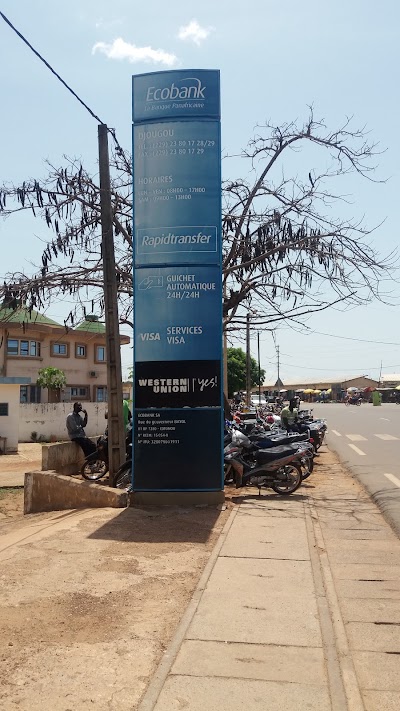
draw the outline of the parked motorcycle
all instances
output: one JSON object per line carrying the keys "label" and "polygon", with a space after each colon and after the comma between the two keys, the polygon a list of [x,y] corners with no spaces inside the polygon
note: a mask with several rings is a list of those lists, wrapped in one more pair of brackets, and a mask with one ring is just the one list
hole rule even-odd
{"label": "parked motorcycle", "polygon": [[270,449],[279,446],[285,446],[290,447],[299,455],[299,461],[302,471],[302,478],[305,479],[309,477],[313,470],[314,466],[314,445],[310,438],[309,432],[305,433],[289,433],[281,430],[275,432],[269,436],[250,436],[249,439],[260,449]]}
{"label": "parked motorcycle", "polygon": [[[108,447],[108,430],[106,429],[105,433],[97,439],[96,450],[85,458],[84,462],[81,468],[81,473],[82,477],[89,481],[97,481],[107,474],[109,470]],[[127,462],[123,463],[114,478],[114,482],[130,459],[130,466],[132,469],[132,426],[129,424],[126,431],[126,450]]]}
{"label": "parked motorcycle", "polygon": [[132,443],[130,444],[131,450],[130,456],[126,461],[119,469],[114,477],[113,486],[116,488],[123,489],[129,492],[132,491]]}
{"label": "parked motorcycle", "polygon": [[[261,495],[261,488],[271,488],[280,495],[287,495],[293,493],[302,483],[302,474],[299,462],[299,453],[290,446],[273,447],[267,450],[259,449],[242,433],[235,431],[232,435],[232,442],[225,447],[224,454],[224,462],[233,469],[236,488],[240,488],[244,486],[257,486]],[[244,450],[248,451],[244,455]]]}
{"label": "parked motorcycle", "polygon": [[80,471],[83,478],[89,481],[97,481],[106,475],[109,469],[108,454],[108,437],[106,433],[98,438],[96,444],[96,450],[86,457]]}

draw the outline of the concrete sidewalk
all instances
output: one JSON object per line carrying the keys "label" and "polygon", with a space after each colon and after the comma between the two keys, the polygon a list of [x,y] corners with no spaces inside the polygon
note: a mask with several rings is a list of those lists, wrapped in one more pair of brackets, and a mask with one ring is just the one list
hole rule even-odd
{"label": "concrete sidewalk", "polygon": [[322,455],[314,473],[294,495],[284,499],[268,491],[264,497],[248,495],[232,514],[205,571],[192,601],[139,707],[139,711],[202,711],[206,709],[260,711],[347,711],[397,711],[400,707],[400,542],[362,488],[342,468],[335,456],[328,452]]}

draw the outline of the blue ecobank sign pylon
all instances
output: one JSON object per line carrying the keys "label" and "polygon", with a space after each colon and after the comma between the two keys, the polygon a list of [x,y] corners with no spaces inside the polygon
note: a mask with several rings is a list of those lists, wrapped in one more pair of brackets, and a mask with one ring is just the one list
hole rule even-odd
{"label": "blue ecobank sign pylon", "polygon": [[133,484],[136,491],[217,491],[223,488],[222,463],[222,374],[221,191],[220,104],[219,72],[212,70],[186,70],[151,73],[133,77],[133,180],[134,202],[134,462]]}

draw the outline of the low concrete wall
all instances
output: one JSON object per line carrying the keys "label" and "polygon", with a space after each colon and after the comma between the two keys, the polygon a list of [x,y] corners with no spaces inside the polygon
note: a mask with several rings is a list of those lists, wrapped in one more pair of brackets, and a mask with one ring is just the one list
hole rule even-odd
{"label": "low concrete wall", "polygon": [[[79,445],[71,441],[46,445],[42,445],[42,471],[52,470],[60,474],[69,475],[79,473],[84,460],[84,456],[82,450]],[[91,438],[93,442],[96,442],[96,438]]]}
{"label": "low concrete wall", "polygon": [[87,508],[102,508],[106,507],[125,508],[128,504],[128,494],[123,491],[105,486],[81,480],[76,480],[51,471],[46,472],[31,472],[25,474],[24,497],[24,514],[37,512]]}

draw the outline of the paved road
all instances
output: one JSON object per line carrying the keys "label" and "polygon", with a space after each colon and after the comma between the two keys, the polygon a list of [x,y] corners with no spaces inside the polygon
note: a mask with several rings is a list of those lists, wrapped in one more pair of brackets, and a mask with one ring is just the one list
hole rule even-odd
{"label": "paved road", "polygon": [[400,406],[393,404],[385,404],[380,407],[374,407],[370,404],[364,404],[360,407],[335,404],[313,405],[314,417],[326,417],[329,431],[327,438],[328,445],[339,455],[341,460],[359,479],[372,495],[400,536]]}

